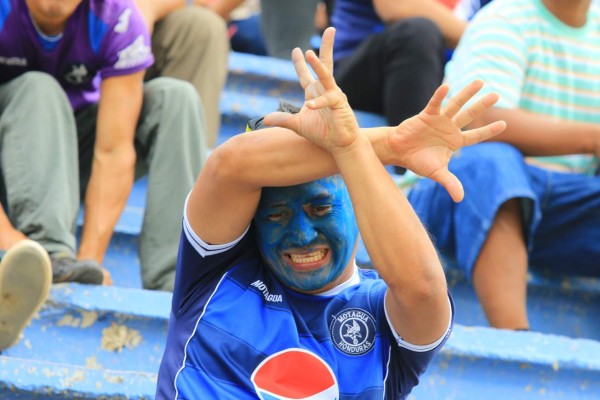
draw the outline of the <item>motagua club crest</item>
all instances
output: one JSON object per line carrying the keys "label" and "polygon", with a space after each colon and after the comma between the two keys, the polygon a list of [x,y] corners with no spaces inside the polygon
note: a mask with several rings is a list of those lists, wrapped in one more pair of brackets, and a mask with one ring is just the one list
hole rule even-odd
{"label": "motagua club crest", "polygon": [[347,355],[358,356],[365,354],[371,350],[374,344],[376,330],[374,318],[369,312],[359,308],[350,308],[343,310],[336,315],[330,325],[330,334],[333,342],[336,348]]}

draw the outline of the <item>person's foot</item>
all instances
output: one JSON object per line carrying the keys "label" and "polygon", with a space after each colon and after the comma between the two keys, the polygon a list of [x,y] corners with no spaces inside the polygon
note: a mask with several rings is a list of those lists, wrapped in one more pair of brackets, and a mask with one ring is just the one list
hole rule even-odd
{"label": "person's foot", "polygon": [[52,267],[52,277],[53,283],[72,282],[87,284],[102,284],[104,277],[103,268],[94,260],[77,260],[73,255],[68,252],[57,252],[50,255]]}
{"label": "person's foot", "polygon": [[22,331],[47,298],[51,285],[52,270],[48,254],[42,246],[32,240],[23,240],[14,245],[5,253],[0,261],[0,351],[15,344],[19,339]]}

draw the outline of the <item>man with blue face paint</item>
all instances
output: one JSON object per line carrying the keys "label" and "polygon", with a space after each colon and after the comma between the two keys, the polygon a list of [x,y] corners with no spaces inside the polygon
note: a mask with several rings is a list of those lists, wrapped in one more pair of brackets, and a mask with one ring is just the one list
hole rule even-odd
{"label": "man with blue face paint", "polygon": [[354,254],[358,236],[358,229],[352,208],[346,206],[350,201],[349,195],[341,177],[328,177],[313,182],[295,186],[279,188],[264,188],[254,221],[257,233],[258,243],[261,254],[279,280],[289,287],[300,291],[311,292],[322,290],[334,285],[346,269],[346,266]]}
{"label": "man with blue face paint", "polygon": [[[396,127],[360,129],[345,96],[332,77],[333,28],[323,34],[320,56],[295,49],[291,56],[307,99],[299,113],[273,113],[264,118],[265,125],[279,126],[236,136],[213,151],[187,200],[166,349],[159,372],[157,399],[405,399],[451,332],[453,313],[444,273],[433,244],[406,199],[384,168],[384,164],[403,166],[442,183],[457,202],[464,196],[460,182],[446,168],[453,151],[486,139],[504,130],[503,121],[465,132],[460,130],[499,99],[492,93],[463,110],[464,104],[483,86],[479,80],[467,86],[442,109],[441,105],[449,87],[438,88],[425,110]],[[376,270],[359,270],[354,259],[359,230]],[[306,61],[317,75],[313,78]]]}

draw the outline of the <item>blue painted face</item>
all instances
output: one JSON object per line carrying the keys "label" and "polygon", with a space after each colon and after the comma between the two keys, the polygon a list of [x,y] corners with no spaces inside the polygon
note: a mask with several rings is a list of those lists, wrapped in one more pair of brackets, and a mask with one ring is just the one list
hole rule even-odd
{"label": "blue painted face", "polygon": [[317,292],[321,289],[328,289],[327,285],[335,281],[344,271],[352,257],[358,235],[358,229],[347,189],[341,177],[335,176],[300,185],[278,188],[264,188],[255,218],[258,235],[259,248],[266,263],[280,280],[289,287],[304,292]]}

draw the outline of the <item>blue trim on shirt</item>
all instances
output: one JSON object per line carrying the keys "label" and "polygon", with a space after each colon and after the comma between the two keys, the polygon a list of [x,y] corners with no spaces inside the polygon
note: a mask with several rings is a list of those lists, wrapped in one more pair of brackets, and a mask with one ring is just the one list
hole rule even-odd
{"label": "blue trim on shirt", "polygon": [[44,50],[49,52],[55,49],[58,44],[61,41],[59,40],[52,41],[48,40],[38,33],[37,35]]}
{"label": "blue trim on shirt", "polygon": [[98,54],[100,47],[102,41],[108,29],[108,25],[103,21],[96,16],[91,10],[88,15],[88,24],[90,43],[92,49],[94,53]]}
{"label": "blue trim on shirt", "polygon": [[1,2],[0,3],[0,31],[2,30],[5,22],[8,17],[8,16],[12,10],[12,6],[10,2],[11,1],[3,1]]}

